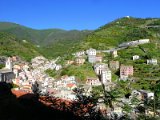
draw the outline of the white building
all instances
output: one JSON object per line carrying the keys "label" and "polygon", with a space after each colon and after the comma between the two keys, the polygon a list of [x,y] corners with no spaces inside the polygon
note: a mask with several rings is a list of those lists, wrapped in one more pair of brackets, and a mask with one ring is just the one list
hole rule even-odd
{"label": "white building", "polygon": [[7,58],[5,65],[5,69],[7,69],[12,70],[12,66],[13,67],[11,58],[9,58],[11,57]]}
{"label": "white building", "polygon": [[96,61],[96,56],[92,55],[89,55],[88,58],[88,62],[93,63],[97,62]]}
{"label": "white building", "polygon": [[111,82],[112,75],[111,74],[111,70],[107,69],[108,70],[102,71],[101,78],[101,82],[106,85],[107,83]]}
{"label": "white building", "polygon": [[61,79],[63,81],[65,81],[71,83],[75,83],[76,78],[74,77],[76,76],[70,76],[64,75],[66,76],[62,76]]}
{"label": "white building", "polygon": [[141,39],[137,41],[141,44],[148,43],[151,41],[148,39]]}
{"label": "white building", "polygon": [[114,58],[118,56],[117,51],[118,50],[113,50],[115,51],[111,51],[112,58],[113,56]]}
{"label": "white building", "polygon": [[157,59],[148,59],[147,62],[147,64],[150,64],[157,65]]}
{"label": "white building", "polygon": [[86,51],[87,55],[90,56],[96,56],[96,49],[90,48],[90,49]]}
{"label": "white building", "polygon": [[139,58],[139,56],[138,55],[134,55],[132,58],[134,59],[132,60],[138,60]]}
{"label": "white building", "polygon": [[76,52],[75,55],[77,57],[79,57],[85,55],[85,51],[78,51],[80,52]]}
{"label": "white building", "polygon": [[97,75],[100,75],[102,72],[102,70],[106,70],[108,68],[108,64],[100,63],[95,65],[94,66],[94,70]]}

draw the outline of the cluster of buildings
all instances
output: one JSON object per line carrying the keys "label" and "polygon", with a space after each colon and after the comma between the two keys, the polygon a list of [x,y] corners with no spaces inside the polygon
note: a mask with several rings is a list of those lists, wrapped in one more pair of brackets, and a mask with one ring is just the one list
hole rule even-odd
{"label": "cluster of buildings", "polygon": [[99,75],[99,78],[100,82],[106,86],[107,86],[107,90],[109,90],[109,83],[111,83],[112,76],[111,71],[108,67],[108,64],[100,63],[98,63],[94,65],[94,70],[97,75],[98,77]]}
{"label": "cluster of buildings", "polygon": [[[1,69],[0,72],[0,82],[12,82],[17,85],[19,86],[19,90],[27,91],[28,92],[32,92],[32,86],[36,81],[39,85],[40,92],[43,94],[48,93],[53,96],[55,97],[73,101],[77,99],[77,97],[74,91],[74,89],[78,87],[78,84],[76,80],[76,76],[67,76],[69,75],[62,76],[58,79],[56,80],[45,73],[45,71],[49,69],[57,71],[63,69],[62,65],[58,64],[56,64],[57,59],[55,60],[48,60],[42,56],[35,57],[37,58],[32,59],[30,64],[25,62],[17,62],[16,56],[11,58],[12,57],[7,58],[5,64],[5,68]],[[112,81],[112,76],[113,78],[112,72],[118,71],[119,73],[119,80],[127,80],[128,78],[133,76],[134,70],[133,65],[130,65],[120,64],[120,62],[116,60],[112,60],[108,61],[108,65],[107,63],[103,63],[103,56],[99,54],[96,49],[91,48],[85,51],[80,51],[73,54],[75,56],[75,60],[69,60],[67,61],[67,65],[74,64],[79,65],[83,65],[87,59],[89,63],[92,63],[94,72],[98,76],[93,78],[88,76],[86,80],[85,85],[90,86],[90,87],[95,86],[104,85],[106,91],[110,91],[112,87],[115,87],[115,85]],[[153,99],[154,97],[154,93],[148,91],[140,90],[133,90],[128,100],[127,101],[122,98],[121,99],[124,103],[128,103],[129,104],[132,98],[135,97],[139,99],[140,100]],[[125,43],[119,45],[119,47],[130,46],[147,43],[149,43],[149,39],[145,39],[141,40],[133,41]],[[119,115],[119,116],[122,115],[122,108],[121,104],[115,103],[114,106],[116,106],[114,110],[112,110],[107,114],[111,114],[115,113]],[[157,59],[148,59],[147,64],[157,65]],[[97,106],[101,109],[106,109],[103,103],[103,100],[99,100],[99,102]],[[111,50],[110,53],[113,59],[114,58],[118,56],[118,55],[116,50]],[[132,55],[132,60],[136,60],[140,59],[140,56],[136,55],[134,55],[133,57]]]}
{"label": "cluster of buildings", "polygon": [[[100,112],[105,116],[103,117],[108,116],[109,118],[113,118],[116,113],[117,117],[118,118],[119,118],[125,114],[125,111],[123,109],[124,105],[131,105],[132,110],[131,111],[132,114],[135,115],[140,113],[140,112],[137,108],[136,109],[137,105],[144,107],[144,104],[141,103],[146,102],[149,100],[155,99],[154,98],[154,93],[149,91],[143,90],[132,90],[131,95],[130,94],[129,98],[118,98],[117,101],[119,102],[113,102],[113,108],[115,109],[112,109],[108,107],[105,106],[104,101],[102,98],[99,99],[97,104],[97,108],[102,111]],[[149,115],[153,116],[154,113],[149,109],[146,109],[145,113],[148,115]],[[139,102],[135,103],[137,104],[132,104],[132,102],[135,97]],[[134,118],[136,116],[130,116]]]}
{"label": "cluster of buildings", "polygon": [[57,79],[54,83],[53,91],[54,89],[54,97],[56,97],[69,100],[75,100],[77,99],[76,95],[73,90],[76,88],[77,88],[77,84],[75,76],[71,76],[65,75],[66,76],[62,76],[58,81]]}
{"label": "cluster of buildings", "polygon": [[[17,89],[28,92],[32,92],[32,88],[33,84],[37,81],[40,85],[39,84],[40,88],[39,88],[41,92],[47,91],[48,88],[52,88],[53,86],[53,81],[54,79],[48,76],[45,72],[45,70],[50,69],[56,69],[57,65],[58,67],[59,65],[54,64],[54,61],[49,62],[43,57],[39,56],[37,57],[31,61],[31,64],[28,63],[23,61],[19,61],[15,58],[17,57],[12,57],[6,58],[5,64],[5,68],[1,69],[0,72],[0,82],[8,82],[16,84],[19,87],[15,89]],[[60,69],[61,69],[61,67],[57,68]]]}

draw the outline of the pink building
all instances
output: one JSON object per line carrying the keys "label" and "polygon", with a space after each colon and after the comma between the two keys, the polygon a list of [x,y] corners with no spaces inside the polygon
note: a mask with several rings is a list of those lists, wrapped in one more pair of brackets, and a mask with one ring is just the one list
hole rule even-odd
{"label": "pink building", "polygon": [[101,83],[98,78],[87,78],[86,84],[88,85],[95,86],[101,85]]}
{"label": "pink building", "polygon": [[96,56],[96,62],[102,62],[103,57],[101,56]]}
{"label": "pink building", "polygon": [[132,77],[133,73],[133,66],[129,66],[121,65],[120,70],[120,79],[123,80],[127,80],[127,78],[131,75]]}

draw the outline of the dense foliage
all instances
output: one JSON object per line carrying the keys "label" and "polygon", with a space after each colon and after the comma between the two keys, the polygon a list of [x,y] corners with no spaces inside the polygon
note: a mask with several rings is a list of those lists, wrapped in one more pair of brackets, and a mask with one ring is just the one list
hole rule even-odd
{"label": "dense foliage", "polygon": [[10,56],[17,55],[21,57],[23,59],[27,61],[29,61],[34,57],[38,55],[40,54],[36,51],[36,48],[30,43],[26,41],[21,41],[19,40],[14,36],[13,35],[2,32],[0,32],[0,55],[3,56]]}
{"label": "dense foliage", "polygon": [[37,50],[43,55],[48,58],[50,58],[60,56],[66,54],[71,51],[73,51],[73,47],[78,45],[83,39],[84,41],[85,36],[87,35],[92,31],[86,30],[79,31],[77,30],[70,30],[70,31],[59,29],[55,29],[37,30],[33,29],[13,23],[5,22],[0,22],[0,31],[4,31],[3,32],[15,35],[19,40],[25,40],[29,41],[37,46]]}

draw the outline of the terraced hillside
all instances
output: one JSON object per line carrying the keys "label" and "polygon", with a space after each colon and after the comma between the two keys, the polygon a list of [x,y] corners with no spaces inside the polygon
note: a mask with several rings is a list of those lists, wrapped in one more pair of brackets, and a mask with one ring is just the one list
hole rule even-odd
{"label": "terraced hillside", "polygon": [[160,19],[154,18],[147,18],[147,19],[128,17],[123,17],[125,18],[121,18],[114,21],[101,27],[90,34],[86,39],[86,46],[92,47],[98,49],[106,49],[117,46],[121,43],[134,40],[143,39],[147,38],[151,40],[151,42],[159,42],[160,36],[160,26],[159,28],[160,23]]}

